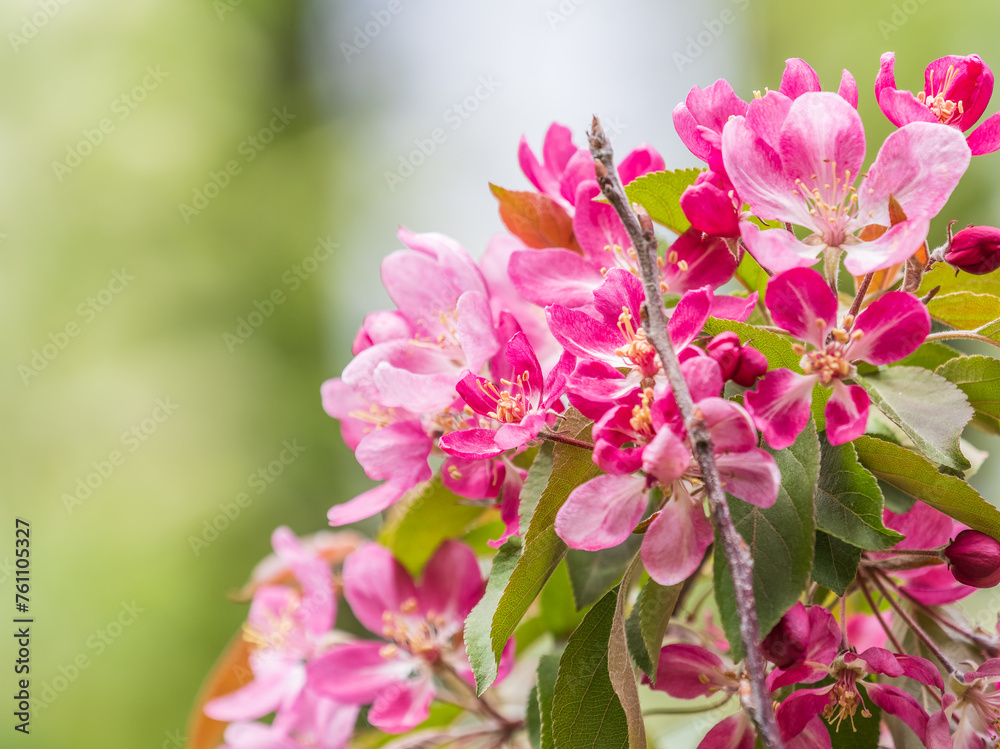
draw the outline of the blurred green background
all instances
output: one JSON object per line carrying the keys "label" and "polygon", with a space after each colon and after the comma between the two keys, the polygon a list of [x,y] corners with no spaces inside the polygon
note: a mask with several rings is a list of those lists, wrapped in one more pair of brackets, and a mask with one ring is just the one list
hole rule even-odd
{"label": "blurred green background", "polygon": [[[832,89],[846,66],[858,79],[871,159],[890,128],[870,93],[881,52],[895,49],[899,84],[919,89],[925,63],[943,54],[977,52],[1000,67],[1000,7],[984,0],[951,5],[938,1],[808,3],[774,0],[707,3],[579,2],[406,5],[357,60],[345,62],[339,45],[385,4],[241,0],[15,1],[0,8],[0,329],[3,339],[0,613],[13,612],[13,517],[32,522],[32,679],[35,696],[56,698],[33,718],[29,746],[169,747],[182,739],[190,705],[206,672],[245,615],[225,599],[269,548],[269,533],[279,523],[304,534],[324,527],[327,507],[364,489],[366,481],[319,404],[318,385],[343,367],[361,315],[386,303],[377,286],[377,262],[395,246],[395,225],[454,234],[476,255],[500,225],[484,184],[490,179],[517,188],[516,141],[522,131],[537,145],[548,120],[561,119],[581,131],[591,110],[623,118],[622,147],[649,140],[676,166],[694,164],[671,130],[669,112],[689,87],[726,75],[742,95],[777,85],[785,57],[804,56]],[[500,91],[403,189],[387,191],[383,173],[486,73],[503,81]],[[961,222],[1000,223],[998,156],[977,157],[947,213]],[[306,449],[259,493],[247,480],[277,458],[286,439]],[[286,296],[243,342],[224,338],[277,288]],[[736,18],[685,66],[674,57],[728,8]],[[325,236],[340,244],[338,253],[309,273],[303,263]],[[3,637],[0,693],[12,688],[13,638]],[[0,744],[13,746],[10,703],[3,703]],[[489,58],[466,64],[462,45],[486,45]],[[142,609],[127,626],[116,625],[124,606]],[[508,39],[493,24],[503,16],[517,32]],[[224,521],[242,491],[253,501]],[[594,53],[600,43],[615,48],[612,64]],[[990,499],[996,472],[977,477]],[[113,281],[115,273],[135,277],[124,287]]]}

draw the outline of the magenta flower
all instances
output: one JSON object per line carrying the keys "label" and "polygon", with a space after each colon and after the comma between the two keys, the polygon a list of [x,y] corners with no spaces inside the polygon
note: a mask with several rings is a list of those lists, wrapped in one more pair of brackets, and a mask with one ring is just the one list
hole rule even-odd
{"label": "magenta flower", "polygon": [[[976,125],[989,103],[994,87],[994,77],[991,70],[978,55],[960,56],[951,55],[934,60],[926,68],[924,89],[915,95],[910,91],[896,89],[894,70],[895,57],[893,52],[886,52],[881,56],[880,69],[875,81],[875,96],[882,111],[893,124],[900,127],[912,122],[928,122],[948,125],[961,132],[967,132]],[[972,155],[991,153],[1000,148],[1000,112],[986,120],[967,137]]]}
{"label": "magenta flower", "polygon": [[[209,701],[203,710],[212,719],[227,722],[251,721],[276,712],[272,727],[268,729],[276,739],[286,740],[290,731],[305,735],[320,722],[328,739],[321,746],[337,749],[344,746],[352,731],[359,710],[348,703],[315,694],[306,684],[306,663],[323,652],[325,638],[333,627],[336,613],[336,600],[330,565],[316,553],[308,551],[288,528],[280,527],[272,534],[272,544],[280,560],[291,570],[301,590],[281,585],[262,585],[255,593],[244,629],[244,638],[252,645],[250,665],[255,679],[236,691]],[[234,729],[233,747],[252,746],[252,741],[241,741],[265,730],[255,724],[247,729]]]}
{"label": "magenta flower", "polygon": [[976,275],[986,275],[1000,267],[1000,229],[994,227],[969,225],[949,238],[944,255],[945,262],[960,270]]}
{"label": "magenta flower", "polygon": [[448,455],[471,460],[496,457],[507,450],[519,448],[534,439],[555,415],[551,410],[565,391],[567,382],[575,364],[575,357],[565,353],[544,381],[537,357],[523,333],[517,332],[506,345],[507,376],[500,378],[497,384],[470,371],[466,373],[457,386],[458,393],[473,412],[501,425],[497,428],[481,427],[451,432],[440,437],[439,446]]}
{"label": "magenta flower", "polygon": [[847,720],[854,729],[854,717],[860,708],[861,715],[867,718],[871,715],[865,702],[866,698],[885,712],[896,716],[912,729],[921,741],[925,740],[929,717],[920,703],[900,687],[864,680],[870,675],[911,678],[926,685],[944,689],[941,675],[933,665],[924,658],[902,654],[895,654],[880,648],[871,648],[860,653],[847,652],[837,656],[829,665],[822,666],[822,671],[834,679],[834,683],[821,687],[795,690],[778,708],[776,715],[782,737],[786,741],[799,736],[819,714],[839,730],[841,723]]}
{"label": "magenta flower", "polygon": [[[362,625],[385,640],[362,640],[336,645],[308,665],[308,684],[319,694],[350,705],[372,704],[367,720],[385,733],[404,733],[427,719],[430,705],[437,691],[433,675],[448,672],[475,685],[463,643],[464,620],[483,594],[484,584],[475,553],[459,541],[446,541],[428,561],[419,585],[388,551],[371,542],[347,558],[343,572],[345,598]],[[499,677],[508,674],[513,660],[513,639],[504,652]]]}
{"label": "magenta flower", "polygon": [[[646,513],[649,488],[659,485],[666,500],[654,515],[642,539],[641,556],[647,572],[661,585],[677,584],[693,574],[713,539],[713,529],[705,513],[699,465],[692,455],[673,398],[661,389],[654,398],[652,389],[646,389],[638,406],[613,408],[595,426],[595,461],[609,474],[596,477],[574,489],[556,515],[555,531],[572,548],[592,551],[611,548],[626,540]],[[712,439],[718,471],[728,493],[764,508],[775,502],[781,475],[771,455],[757,447],[757,434],[747,413],[735,403],[704,394],[720,392],[723,383],[717,364],[705,355],[684,362],[685,375]],[[633,475],[641,468],[645,475]]]}
{"label": "magenta flower", "polygon": [[771,691],[793,683],[812,683],[823,678],[827,674],[816,665],[830,662],[837,654],[841,641],[841,633],[838,625],[829,611],[821,606],[805,606],[798,601],[782,618],[761,643],[764,657],[778,667],[768,675],[768,686]]}
{"label": "magenta flower", "polygon": [[345,749],[354,734],[359,710],[358,706],[348,706],[317,694],[307,688],[302,691],[298,709],[293,714],[279,715],[271,725],[260,722],[232,722],[225,730],[224,743],[220,749]]}
{"label": "magenta flower", "polygon": [[767,373],[754,390],[746,394],[745,405],[772,448],[782,449],[792,444],[809,420],[814,385],[818,383],[833,390],[825,409],[827,438],[832,445],[850,442],[865,432],[870,398],[861,386],[844,384],[856,374],[855,361],[863,361],[876,366],[898,361],[913,352],[924,340],[930,331],[930,318],[925,306],[913,295],[902,292],[890,292],[880,297],[853,320],[846,319],[837,325],[838,301],[818,271],[798,267],[775,276],[769,282],[766,303],[775,324],[812,347],[799,346],[804,374],[797,374],[787,369],[776,369]]}
{"label": "magenta flower", "polygon": [[[971,154],[960,132],[928,123],[910,123],[889,136],[859,186],[854,187],[865,157],[865,137],[860,115],[841,95],[808,92],[793,101],[777,93],[752,101],[745,117],[733,117],[724,127],[721,147],[726,170],[742,200],[749,203],[753,214],[764,220],[800,225],[812,232],[804,241],[782,228],[763,232],[750,220],[741,221],[741,235],[751,253],[764,266],[776,272],[812,265],[820,252],[846,252],[845,264],[852,274],[861,275],[899,263],[914,254],[926,239],[930,221],[944,205],[969,164]],[[873,241],[864,241],[855,234],[870,223],[889,227],[889,196],[895,197],[907,218]]]}
{"label": "magenta flower", "polygon": [[991,588],[1000,583],[1000,543],[992,537],[978,531],[967,529],[960,532],[956,538],[945,548],[944,553],[952,573],[956,580],[964,585],[980,588]]}
{"label": "magenta flower", "polygon": [[[694,699],[720,694],[737,695],[740,690],[740,678],[735,667],[724,662],[718,655],[698,645],[679,643],[664,646],[660,651],[655,689],[678,699]],[[755,742],[755,733],[752,723],[744,710],[715,724],[698,745],[698,749],[753,749]],[[797,736],[786,741],[787,749],[819,749],[832,746],[829,734],[821,720],[814,716]],[[643,677],[644,683],[649,683],[648,678]]]}

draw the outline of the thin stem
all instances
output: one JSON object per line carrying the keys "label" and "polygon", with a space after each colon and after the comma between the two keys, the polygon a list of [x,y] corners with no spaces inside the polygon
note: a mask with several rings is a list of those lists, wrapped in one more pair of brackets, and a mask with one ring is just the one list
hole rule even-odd
{"label": "thin stem", "polygon": [[440,660],[435,663],[435,671],[453,694],[459,699],[459,690],[463,691],[471,699],[468,704],[455,703],[462,707],[480,712],[486,717],[496,722],[505,729],[512,729],[515,724],[504,717],[484,698],[477,694],[475,688],[459,675],[450,664]]}
{"label": "thin stem", "polygon": [[591,451],[594,451],[594,444],[568,437],[557,433],[547,432],[540,432],[538,435],[539,438],[551,441],[574,446]]}
{"label": "thin stem", "polygon": [[842,641],[842,648],[846,651],[849,647],[849,642],[847,628],[847,616],[846,603],[847,597],[846,590],[844,595],[840,596],[839,603],[839,612]]}
{"label": "thin stem", "polygon": [[897,653],[904,652],[902,646],[892,631],[890,626],[884,621],[880,609],[875,603],[865,581],[865,575],[858,575],[858,579],[862,592],[878,621],[895,648]]}
{"label": "thin stem", "polygon": [[943,555],[940,550],[932,549],[903,549],[889,548],[878,553],[905,555],[922,556],[941,558],[943,558]]}
{"label": "thin stem", "polygon": [[769,749],[779,749],[783,747],[765,678],[765,663],[760,645],[761,638],[753,591],[753,559],[746,544],[735,528],[716,465],[711,439],[696,409],[669,336],[657,262],[657,242],[651,219],[643,210],[639,216],[632,209],[618,176],[611,145],[595,115],[589,137],[590,149],[595,161],[596,175],[603,194],[615,209],[627,232],[637,255],[646,299],[644,328],[647,339],[657,352],[687,430],[692,452],[699,465],[713,519],[719,531],[733,582],[750,689],[741,696],[744,707],[756,725],[763,744]]}
{"label": "thin stem", "polygon": [[876,568],[871,576],[871,580],[897,613],[906,623],[914,633],[928,648],[945,668],[951,673],[955,672],[955,667],[946,656],[914,619],[887,591],[880,578],[884,576]]}
{"label": "thin stem", "polygon": [[969,331],[961,331],[955,330],[953,331],[945,331],[929,334],[924,341],[930,341],[954,339],[962,339],[975,340],[990,344],[996,347],[1000,348],[1000,342],[985,336]]}
{"label": "thin stem", "polygon": [[667,708],[657,708],[648,710],[643,712],[643,717],[662,715],[678,715],[695,714],[707,712],[720,708],[727,704],[733,695],[729,694],[722,699],[706,705],[698,706]]}
{"label": "thin stem", "polygon": [[851,318],[856,316],[866,295],[874,276],[874,272],[866,275],[863,279],[857,292],[854,300],[847,316]]}

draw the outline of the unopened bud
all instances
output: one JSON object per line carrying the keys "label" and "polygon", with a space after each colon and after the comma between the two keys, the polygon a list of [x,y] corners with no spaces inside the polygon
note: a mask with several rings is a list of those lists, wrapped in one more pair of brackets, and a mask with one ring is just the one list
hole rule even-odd
{"label": "unopened bud", "polygon": [[723,380],[729,380],[735,374],[740,363],[740,354],[742,346],[738,335],[730,330],[715,336],[706,347],[707,353],[719,364]]}
{"label": "unopened bud", "polygon": [[758,378],[764,375],[768,369],[768,363],[766,358],[759,350],[744,345],[741,352],[740,363],[732,378],[737,384],[748,388],[753,386]]}
{"label": "unopened bud", "polygon": [[1000,267],[1000,229],[986,226],[971,226],[954,234],[944,257],[945,261],[951,265],[970,274],[981,275],[989,273]]}
{"label": "unopened bud", "polygon": [[979,588],[990,588],[1000,583],[1000,541],[978,531],[972,530],[964,530],[944,549],[944,554],[949,563],[950,570],[957,581],[966,585]]}

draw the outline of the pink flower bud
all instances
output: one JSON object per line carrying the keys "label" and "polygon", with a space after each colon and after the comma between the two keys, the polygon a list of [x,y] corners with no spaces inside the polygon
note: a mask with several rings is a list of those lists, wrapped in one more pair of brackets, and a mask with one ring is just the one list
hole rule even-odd
{"label": "pink flower bud", "polygon": [[768,369],[768,363],[766,357],[758,350],[745,345],[742,349],[739,366],[732,377],[733,381],[742,386],[748,388],[753,386],[758,378],[766,373]]}
{"label": "pink flower bud", "polygon": [[978,531],[972,530],[963,530],[946,548],[944,552],[952,573],[956,580],[965,585],[980,588],[990,588],[1000,583],[1000,541]]}
{"label": "pink flower bud", "polygon": [[945,261],[951,265],[970,274],[981,275],[989,273],[1000,267],[1000,229],[986,226],[971,226],[955,234],[945,255]]}
{"label": "pink flower bud", "polygon": [[789,610],[761,643],[763,656],[779,668],[787,670],[801,664],[809,643],[810,623],[806,608],[800,602]]}
{"label": "pink flower bud", "polygon": [[741,351],[741,342],[736,332],[726,331],[714,337],[706,348],[707,352],[719,365],[724,380],[732,379],[740,363]]}

